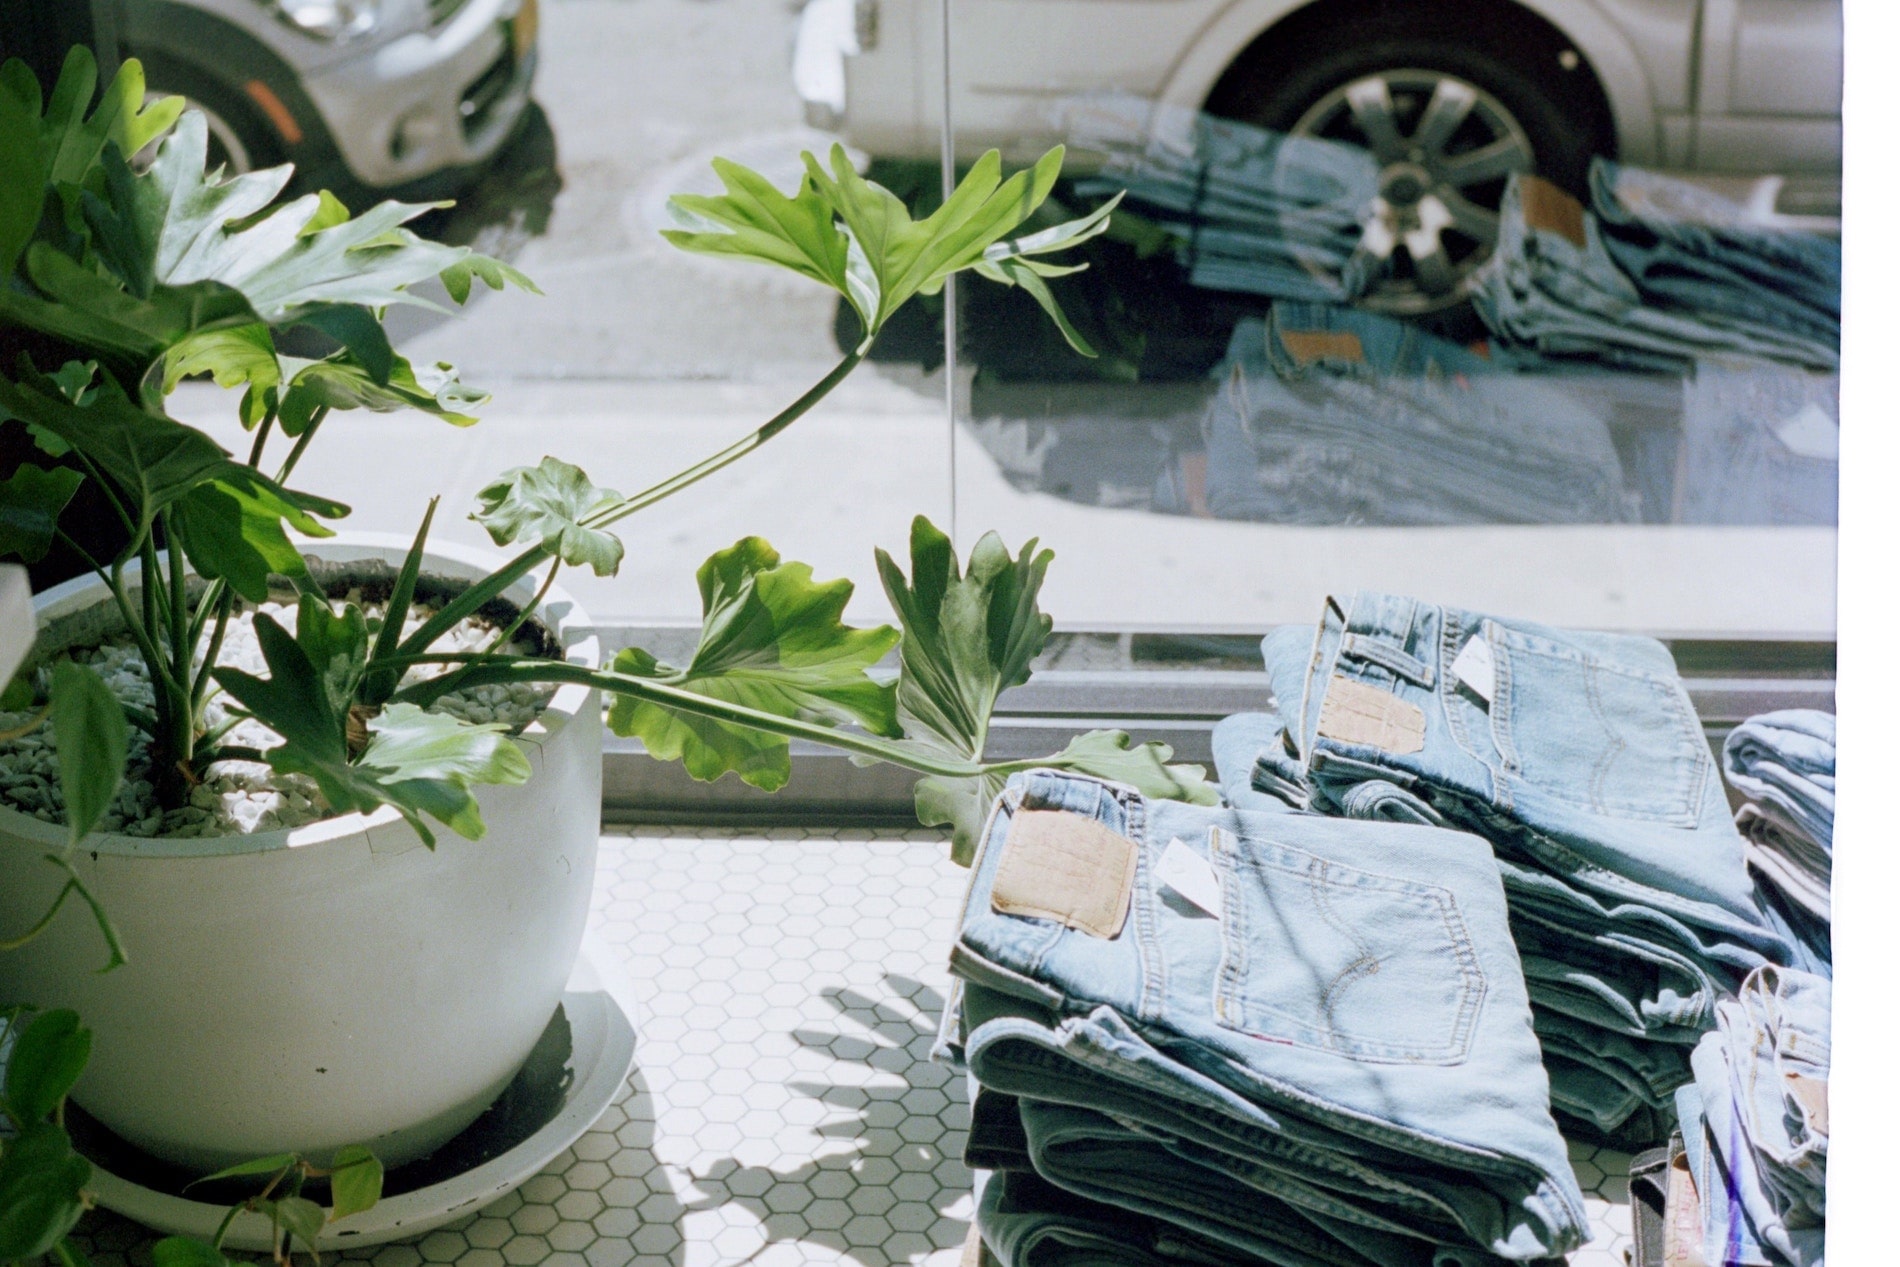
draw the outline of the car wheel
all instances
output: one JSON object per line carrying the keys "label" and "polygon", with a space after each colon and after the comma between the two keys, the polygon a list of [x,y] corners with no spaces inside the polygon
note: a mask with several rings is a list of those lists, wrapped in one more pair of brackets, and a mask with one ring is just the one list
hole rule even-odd
{"label": "car wheel", "polygon": [[1379,165],[1378,194],[1365,212],[1360,249],[1376,278],[1360,302],[1372,310],[1410,317],[1460,307],[1472,288],[1474,274],[1496,245],[1503,192],[1511,173],[1534,172],[1575,191],[1583,190],[1591,155],[1608,144],[1599,97],[1566,73],[1579,69],[1575,52],[1552,50],[1548,74],[1538,76],[1528,65],[1534,54],[1521,46],[1508,50],[1386,19],[1329,31],[1320,48],[1306,47],[1297,63],[1257,65],[1209,106],[1211,111],[1286,133],[1339,141],[1370,150]]}
{"label": "car wheel", "polygon": [[[130,49],[127,55],[139,57],[146,74],[147,100],[182,95],[189,108],[204,113],[208,132],[207,167],[224,166],[227,176],[275,166],[289,160],[279,139],[258,111],[243,96],[190,67],[166,57],[142,55]],[[149,162],[152,153],[141,153],[134,162]]]}

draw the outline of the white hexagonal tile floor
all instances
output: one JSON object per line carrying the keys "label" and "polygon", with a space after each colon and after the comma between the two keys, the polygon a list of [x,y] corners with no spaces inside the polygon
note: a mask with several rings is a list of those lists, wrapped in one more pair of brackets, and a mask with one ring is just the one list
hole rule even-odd
{"label": "white hexagonal tile floor", "polygon": [[[603,837],[592,928],[610,958],[600,970],[625,974],[641,1004],[636,1068],[622,1096],[577,1144],[516,1191],[481,1211],[413,1241],[347,1251],[340,1258],[381,1267],[698,1267],[834,1263],[950,1267],[958,1263],[971,1211],[971,1176],[960,1159],[969,1120],[961,1080],[928,1058],[948,977],[945,960],[967,873],[949,863],[941,834],[921,831],[781,830],[751,836],[707,829],[651,829]],[[1576,1144],[1570,1152],[1586,1191],[1597,1237],[1570,1260],[1574,1267],[1623,1267],[1630,1229],[1623,1154]],[[150,1267],[152,1234],[116,1215],[94,1210],[77,1237],[96,1267]]]}

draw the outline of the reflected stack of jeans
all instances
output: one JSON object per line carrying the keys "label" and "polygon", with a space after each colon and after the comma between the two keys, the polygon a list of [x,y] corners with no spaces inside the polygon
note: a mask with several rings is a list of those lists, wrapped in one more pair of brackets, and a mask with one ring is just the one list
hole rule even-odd
{"label": "reflected stack of jeans", "polygon": [[1764,225],[1754,212],[1701,186],[1657,173],[1597,159],[1590,172],[1591,209],[1599,219],[1604,247],[1649,303],[1736,324],[1746,329],[1774,328],[1795,333],[1818,350],[1839,350],[1842,262],[1840,242],[1816,235]]}
{"label": "reflected stack of jeans", "polygon": [[1705,359],[1697,364],[1694,378],[1685,385],[1675,522],[1699,524],[1835,525],[1839,479],[1839,376],[1760,362]]}
{"label": "reflected stack of jeans", "polygon": [[[1343,608],[1329,600],[1319,627],[1282,627],[1263,641],[1266,666],[1286,718],[1285,754],[1267,785],[1301,781],[1314,807],[1348,816],[1455,826],[1485,836],[1495,849],[1558,1111],[1622,1142],[1652,1141],[1661,1135],[1670,1094],[1688,1077],[1688,1049],[1714,1020],[1716,999],[1763,962],[1788,963],[1794,950],[1760,905],[1704,734],[1665,647],[1647,638],[1560,630],[1387,595],[1360,593]],[[1244,758],[1245,746],[1228,745],[1228,766]]]}
{"label": "reflected stack of jeans", "polygon": [[1772,910],[1783,922],[1798,951],[1796,964],[1810,971],[1831,976],[1831,856],[1834,810],[1835,715],[1814,710],[1782,710],[1751,718],[1731,732],[1723,748],[1723,767],[1729,783],[1747,799],[1735,817],[1744,838],[1748,864]]}
{"label": "reflected stack of jeans", "polygon": [[1126,190],[1129,207],[1176,234],[1194,286],[1295,299],[1345,301],[1358,297],[1371,279],[1370,261],[1355,252],[1361,236],[1360,213],[1378,193],[1378,164],[1362,149],[1312,137],[1295,137],[1124,94],[1107,94],[1067,103],[1062,129],[1071,146],[1103,157],[1098,172],[1077,186],[1084,195],[1109,195]]}
{"label": "reflected stack of jeans", "polygon": [[1828,1118],[1827,1099],[1831,989],[1827,979],[1791,969],[1769,967],[1752,972],[1735,996],[1718,1005],[1715,1030],[1703,1039],[1694,1052],[1694,1080],[1676,1095],[1683,1143],[1693,1185],[1702,1260],[1711,1267],[1823,1267]]}
{"label": "reflected stack of jeans", "polygon": [[1563,384],[1506,374],[1477,353],[1392,318],[1328,305],[1279,302],[1265,321],[1245,320],[1236,328],[1221,370],[1224,380],[1205,416],[1208,509],[1217,517],[1315,525],[1402,525],[1624,522],[1638,517],[1637,502],[1625,492],[1617,449],[1602,418],[1565,393]]}
{"label": "reflected stack of jeans", "polygon": [[961,981],[946,1012],[944,1049],[964,1062],[974,1084],[970,1162],[1005,1170],[987,1183],[976,1218],[986,1244],[1010,1267],[1064,1263],[1259,1263],[1285,1267],[1440,1267],[1532,1261],[1567,1252],[1587,1239],[1582,1199],[1555,1124],[1497,870],[1485,841],[1444,829],[1293,814],[1263,815],[1147,799],[1127,786],[1041,769],[1012,777],[985,830],[950,965]]}
{"label": "reflected stack of jeans", "polygon": [[[1726,223],[1692,222],[1666,212],[1692,209],[1699,197],[1686,192],[1669,205],[1655,192],[1675,184],[1662,176],[1599,166],[1592,175],[1598,210],[1587,210],[1563,190],[1537,177],[1514,175],[1505,191],[1496,253],[1479,271],[1473,306],[1513,359],[1531,365],[1567,360],[1681,374],[1703,356],[1739,355],[1828,370],[1838,367],[1839,244],[1815,236],[1746,226],[1741,208],[1731,208]],[[1789,304],[1824,314],[1831,307],[1834,326],[1790,318]],[[1620,191],[1641,187],[1650,197],[1632,209],[1620,200]]]}

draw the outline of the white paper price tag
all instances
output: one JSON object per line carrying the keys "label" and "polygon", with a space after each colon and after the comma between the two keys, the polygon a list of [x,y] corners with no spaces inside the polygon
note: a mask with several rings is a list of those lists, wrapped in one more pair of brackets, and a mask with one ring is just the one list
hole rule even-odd
{"label": "white paper price tag", "polygon": [[1159,882],[1208,915],[1220,918],[1222,908],[1220,882],[1212,864],[1178,838],[1174,838],[1166,847],[1156,865],[1155,875]]}
{"label": "white paper price tag", "polygon": [[1453,662],[1451,670],[1461,681],[1488,703],[1492,701],[1495,690],[1495,665],[1492,651],[1486,638],[1480,634],[1469,639]]}

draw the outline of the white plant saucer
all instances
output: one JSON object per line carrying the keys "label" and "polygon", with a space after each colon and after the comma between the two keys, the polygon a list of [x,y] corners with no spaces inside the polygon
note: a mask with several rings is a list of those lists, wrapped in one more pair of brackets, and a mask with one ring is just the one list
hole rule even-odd
{"label": "white plant saucer", "polygon": [[[327,1226],[317,1245],[326,1250],[417,1237],[471,1213],[513,1191],[581,1137],[615,1100],[632,1069],[635,1043],[632,999],[602,983],[585,944],[562,1000],[571,1030],[574,1082],[557,1114],[530,1136],[491,1159],[440,1182],[386,1198],[371,1209]],[[95,1162],[88,1186],[99,1205],[158,1231],[211,1239],[230,1207],[193,1200],[144,1187],[111,1174]],[[263,1214],[243,1213],[234,1220],[223,1244],[230,1250],[269,1251],[270,1223]]]}

